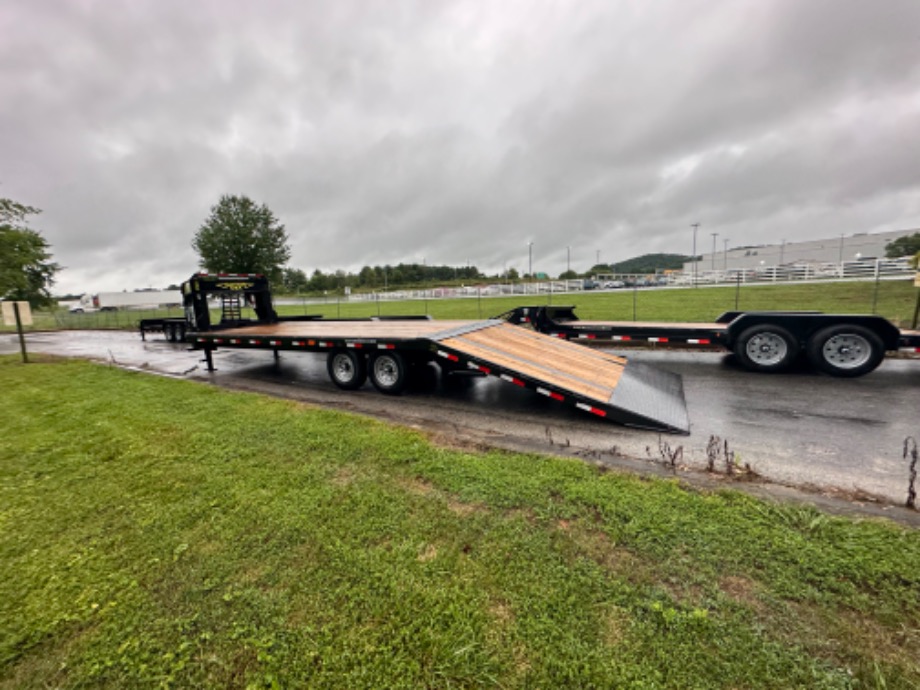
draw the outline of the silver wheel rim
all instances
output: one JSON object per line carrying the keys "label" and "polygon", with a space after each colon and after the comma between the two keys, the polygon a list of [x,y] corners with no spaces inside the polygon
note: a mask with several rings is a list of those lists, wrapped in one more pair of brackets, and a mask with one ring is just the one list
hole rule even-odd
{"label": "silver wheel rim", "polygon": [[865,364],[870,359],[872,352],[871,344],[861,335],[844,333],[833,336],[826,341],[821,349],[824,360],[838,369],[855,369]]}
{"label": "silver wheel rim", "polygon": [[399,376],[399,372],[397,364],[392,358],[385,356],[381,356],[376,359],[373,367],[375,380],[382,386],[387,388],[392,387],[398,382]]}
{"label": "silver wheel rim", "polygon": [[351,359],[348,355],[340,354],[334,357],[333,362],[333,372],[337,380],[341,382],[347,383],[354,379],[355,373],[355,368]]}
{"label": "silver wheel rim", "polygon": [[746,346],[746,353],[750,360],[762,366],[770,366],[780,364],[788,354],[788,345],[785,339],[776,333],[764,332],[751,337]]}

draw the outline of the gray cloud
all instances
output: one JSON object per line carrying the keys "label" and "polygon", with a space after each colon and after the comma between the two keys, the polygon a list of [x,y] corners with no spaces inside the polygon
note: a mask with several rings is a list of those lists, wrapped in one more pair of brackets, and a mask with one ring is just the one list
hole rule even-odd
{"label": "gray cloud", "polygon": [[68,267],[59,280],[60,290],[120,289],[175,282],[197,268],[190,240],[222,193],[245,194],[271,207],[291,235],[294,265],[309,272],[404,261],[475,264],[488,271],[526,267],[528,242],[534,242],[534,268],[555,273],[565,268],[567,246],[572,247],[573,267],[585,270],[596,258],[619,259],[651,251],[689,251],[691,221],[741,244],[920,226],[920,186],[914,154],[920,143],[920,60],[916,49],[920,7],[914,0],[827,0],[760,2],[425,2],[122,2],[59,0],[0,7],[0,97],[0,194],[45,209],[34,224],[51,243],[56,260]]}

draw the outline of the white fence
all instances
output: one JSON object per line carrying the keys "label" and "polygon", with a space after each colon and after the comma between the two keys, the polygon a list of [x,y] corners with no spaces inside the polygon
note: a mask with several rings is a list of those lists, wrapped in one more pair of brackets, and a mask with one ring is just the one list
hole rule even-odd
{"label": "white fence", "polygon": [[660,288],[672,286],[713,285],[832,281],[862,281],[888,279],[908,279],[916,272],[910,267],[908,257],[903,258],[851,261],[840,263],[807,263],[777,266],[767,266],[751,269],[701,270],[696,273],[696,280],[691,272],[650,275],[618,274],[599,280],[567,280],[509,283],[493,283],[451,288],[437,288],[425,290],[402,290],[374,293],[353,294],[347,299],[353,302],[387,300],[404,300],[493,297],[513,295],[532,295],[579,292],[586,290],[612,290],[628,288]]}

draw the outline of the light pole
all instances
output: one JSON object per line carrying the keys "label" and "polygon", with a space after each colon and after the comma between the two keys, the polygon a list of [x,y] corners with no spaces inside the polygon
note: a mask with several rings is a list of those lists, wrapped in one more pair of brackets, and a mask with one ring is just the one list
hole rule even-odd
{"label": "light pole", "polygon": [[839,258],[838,263],[841,264],[843,263],[843,256],[844,234],[840,234],[839,254]]}
{"label": "light pole", "polygon": [[727,250],[729,242],[729,238],[724,238],[723,241],[724,247],[724,251],[723,255],[724,261],[723,270],[727,270]]}
{"label": "light pole", "polygon": [[570,273],[571,269],[570,260],[570,246],[567,246],[567,274]]}
{"label": "light pole", "polygon": [[713,240],[713,248],[711,260],[711,269],[714,270],[716,250],[716,241],[719,233],[711,233]]}
{"label": "light pole", "polygon": [[698,222],[690,225],[693,229],[693,238],[692,261],[692,281],[694,286],[696,286],[697,280],[697,268],[696,247],[697,233],[700,223]]}
{"label": "light pole", "polygon": [[529,268],[528,272],[531,282],[533,282],[532,259],[532,253],[533,241],[528,242],[529,258]]}
{"label": "light pole", "polygon": [[781,242],[779,264],[782,265],[784,261],[784,248],[786,242],[784,238]]}

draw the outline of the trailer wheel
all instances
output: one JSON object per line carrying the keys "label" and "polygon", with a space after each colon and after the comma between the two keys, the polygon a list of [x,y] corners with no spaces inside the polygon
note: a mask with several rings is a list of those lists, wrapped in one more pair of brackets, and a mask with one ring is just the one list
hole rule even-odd
{"label": "trailer wheel", "polygon": [[332,350],[327,357],[327,370],[332,381],[339,388],[345,390],[354,390],[360,388],[367,381],[367,368],[365,358],[351,350]]}
{"label": "trailer wheel", "polygon": [[865,327],[852,325],[838,325],[823,329],[810,339],[806,348],[809,359],[815,368],[833,376],[842,377],[858,377],[873,371],[883,361],[885,352],[884,344],[877,335]]}
{"label": "trailer wheel", "polygon": [[168,323],[164,325],[164,333],[165,337],[168,342],[177,342],[177,335],[175,326]]}
{"label": "trailer wheel", "polygon": [[796,340],[789,331],[779,326],[773,325],[758,325],[747,329],[741,334],[734,348],[734,352],[744,366],[751,371],[766,373],[773,373],[785,370],[797,356]]}
{"label": "trailer wheel", "polygon": [[397,395],[403,392],[407,383],[407,367],[404,359],[399,353],[387,351],[379,353],[373,356],[370,363],[370,376],[372,384],[382,393],[392,395]]}

